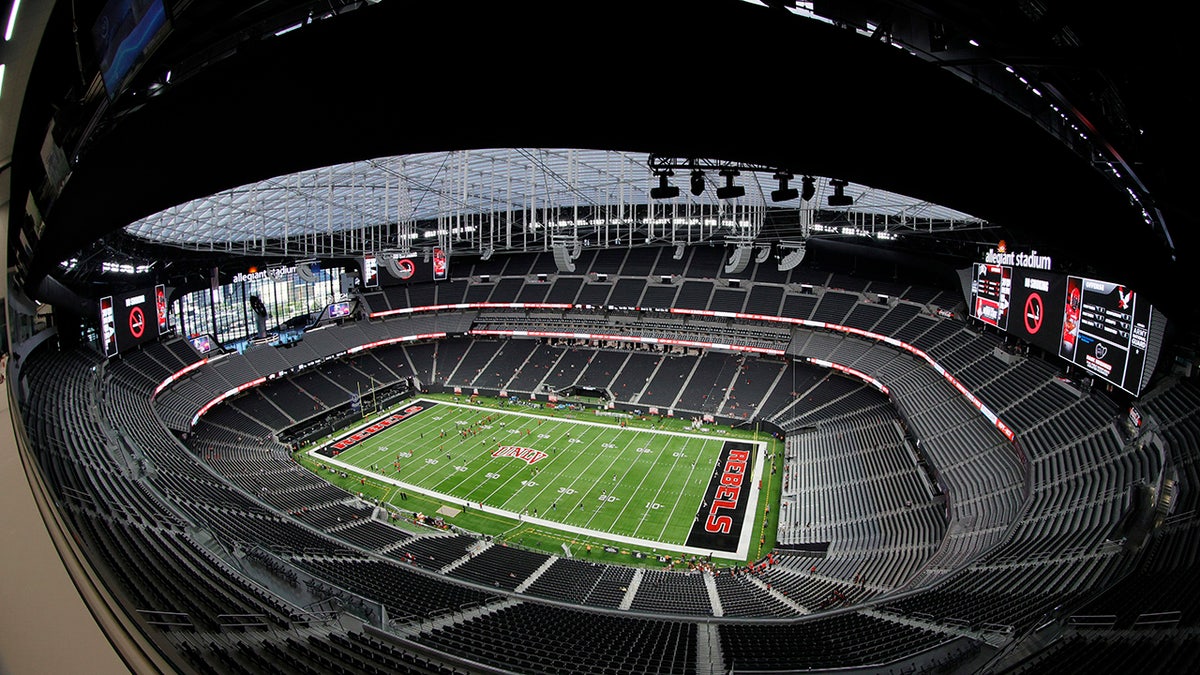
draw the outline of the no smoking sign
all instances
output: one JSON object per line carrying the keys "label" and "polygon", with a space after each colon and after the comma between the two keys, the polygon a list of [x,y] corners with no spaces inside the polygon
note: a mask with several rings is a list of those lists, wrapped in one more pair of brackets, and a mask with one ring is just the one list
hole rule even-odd
{"label": "no smoking sign", "polygon": [[143,310],[135,305],[130,312],[128,318],[131,335],[136,339],[141,338],[145,331],[146,322]]}
{"label": "no smoking sign", "polygon": [[1031,293],[1026,300],[1024,310],[1024,321],[1027,332],[1031,335],[1037,334],[1042,325],[1044,314],[1043,300],[1038,293]]}

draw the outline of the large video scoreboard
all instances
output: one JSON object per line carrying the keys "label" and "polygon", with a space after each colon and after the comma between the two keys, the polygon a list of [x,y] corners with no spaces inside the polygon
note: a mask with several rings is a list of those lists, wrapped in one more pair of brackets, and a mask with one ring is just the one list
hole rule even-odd
{"label": "large video scoreboard", "polygon": [[1151,332],[1162,333],[1161,315],[1154,313],[1151,304],[1132,289],[1120,284],[1078,276],[1061,275],[1048,270],[1008,263],[1020,260],[1041,262],[1044,258],[990,252],[987,262],[973,264],[969,300],[971,316],[1025,340],[1082,368],[1093,375],[1135,395],[1140,393],[1150,351]]}
{"label": "large video scoreboard", "polygon": [[[362,266],[362,286],[369,288],[381,285],[390,286],[406,283],[434,281],[442,281],[448,279],[449,256],[441,247],[434,247],[429,255],[385,253],[364,255]],[[386,274],[380,274],[381,268]]]}
{"label": "large video scoreboard", "polygon": [[105,356],[112,356],[132,348],[146,341],[154,339],[167,330],[167,299],[164,285],[157,285],[152,290],[138,291],[116,296],[106,296],[100,299],[101,346]]}
{"label": "large video scoreboard", "polygon": [[1118,284],[1081,277],[1069,276],[1068,280],[1059,355],[1136,394],[1146,362],[1148,340],[1152,325],[1151,307],[1132,290]]}

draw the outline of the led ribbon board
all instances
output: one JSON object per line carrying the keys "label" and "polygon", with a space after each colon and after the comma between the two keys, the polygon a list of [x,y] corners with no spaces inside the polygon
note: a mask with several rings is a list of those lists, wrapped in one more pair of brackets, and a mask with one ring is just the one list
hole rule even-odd
{"label": "led ribbon board", "polygon": [[[201,407],[191,420],[191,427],[194,428],[204,414],[223,401],[235,396],[248,389],[286,375],[290,371],[280,371],[265,377],[261,377],[224,392]],[[351,348],[325,358],[333,358],[356,353],[381,346],[419,340],[443,338],[447,336],[445,332],[405,336],[381,340]],[[208,358],[198,362],[171,375],[156,387],[154,395],[156,395],[183,376],[209,362]],[[298,370],[320,362],[315,361],[297,366]]]}

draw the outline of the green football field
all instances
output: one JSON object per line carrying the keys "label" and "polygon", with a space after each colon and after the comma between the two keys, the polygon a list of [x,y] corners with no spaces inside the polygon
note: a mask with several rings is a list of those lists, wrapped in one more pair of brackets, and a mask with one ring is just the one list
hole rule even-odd
{"label": "green football field", "polygon": [[[470,509],[480,509],[568,531],[682,551],[701,552],[686,545],[694,525],[707,513],[706,493],[720,462],[726,439],[694,433],[622,427],[610,421],[591,422],[540,416],[522,405],[499,409],[421,400],[413,403],[422,409],[335,452],[330,445],[310,451],[323,459],[408,490],[442,498]],[[747,491],[747,519],[752,520],[757,508],[758,489]]]}

